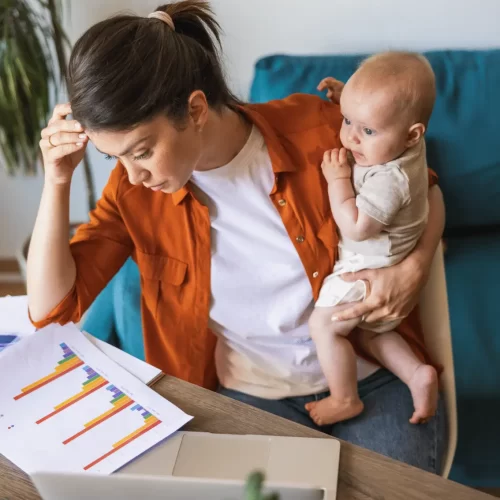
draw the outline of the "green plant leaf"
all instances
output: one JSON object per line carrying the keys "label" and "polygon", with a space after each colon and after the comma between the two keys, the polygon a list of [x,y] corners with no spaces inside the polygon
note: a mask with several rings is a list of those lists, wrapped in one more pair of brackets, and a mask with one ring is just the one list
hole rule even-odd
{"label": "green plant leaf", "polygon": [[59,86],[53,77],[62,73],[58,67],[58,61],[53,55],[52,22],[45,2],[38,0],[0,0],[0,166],[4,166],[9,173],[23,172],[34,173],[39,152],[39,143],[40,133],[49,118],[51,97]]}

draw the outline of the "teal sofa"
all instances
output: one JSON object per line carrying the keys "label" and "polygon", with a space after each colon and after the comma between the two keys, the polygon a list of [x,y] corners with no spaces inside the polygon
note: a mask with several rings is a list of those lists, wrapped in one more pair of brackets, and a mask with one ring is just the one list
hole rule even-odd
{"label": "teal sofa", "polygon": [[[475,487],[500,487],[500,337],[493,318],[500,292],[500,50],[484,51],[440,51],[427,54],[436,74],[438,95],[427,136],[429,165],[437,171],[445,198],[447,216],[446,235],[447,250],[445,256],[457,392],[459,435],[457,452],[451,475],[452,479]],[[250,99],[255,103],[284,97],[294,92],[317,93],[316,86],[323,77],[330,75],[346,81],[364,56],[296,56],[274,55],[257,61]],[[139,282],[133,261],[129,261],[91,307],[85,329],[105,340],[112,339],[124,350],[143,358],[139,305]]]}
{"label": "teal sofa", "polygon": [[138,267],[130,257],[125,263],[120,270],[103,290],[86,313],[82,328],[103,341],[107,342],[140,359],[145,360],[141,321],[140,302],[141,293],[140,286],[140,277]]}

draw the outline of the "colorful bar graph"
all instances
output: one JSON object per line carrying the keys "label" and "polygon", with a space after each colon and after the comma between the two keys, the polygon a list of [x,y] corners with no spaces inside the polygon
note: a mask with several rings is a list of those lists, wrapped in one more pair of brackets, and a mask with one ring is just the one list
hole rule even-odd
{"label": "colorful bar graph", "polygon": [[112,408],[90,421],[84,424],[84,429],[75,434],[64,441],[63,444],[67,444],[86,433],[87,432],[120,412],[134,403],[134,401],[127,395],[113,385],[110,385],[105,388],[113,394],[113,399],[109,402],[112,404]]}
{"label": "colorful bar graph", "polygon": [[65,343],[61,343],[60,346],[63,352],[63,357],[57,364],[52,373],[21,389],[21,393],[14,397],[14,400],[18,400],[27,395],[50,383],[66,374],[84,364],[82,360],[78,358],[75,354]]}
{"label": "colorful bar graph", "polygon": [[161,421],[138,404],[135,404],[131,409],[131,411],[140,411],[145,423],[140,427],[120,440],[113,444],[113,449],[103,455],[84,467],[84,470],[88,470],[97,464],[133,441],[158,425],[161,424]]}
{"label": "colorful bar graph", "polygon": [[[106,380],[89,366],[84,366],[83,369],[86,373],[87,379],[82,385],[82,390],[78,393],[59,404],[54,407],[54,411],[36,421],[36,424],[40,424],[50,418],[64,410],[70,406],[83,399],[107,384],[109,382]],[[77,357],[72,359],[78,359]],[[72,361],[68,361],[70,364]]]}

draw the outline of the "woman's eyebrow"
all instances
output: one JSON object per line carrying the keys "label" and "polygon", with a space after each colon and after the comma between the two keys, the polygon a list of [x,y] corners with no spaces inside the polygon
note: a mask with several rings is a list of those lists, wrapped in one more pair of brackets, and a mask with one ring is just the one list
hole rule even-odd
{"label": "woman's eyebrow", "polygon": [[147,135],[136,141],[128,146],[125,151],[121,152],[118,156],[125,156],[127,155],[140,144],[143,142],[144,142],[150,138],[151,136],[152,135]]}
{"label": "woman's eyebrow", "polygon": [[[150,139],[151,135],[148,135],[143,137],[129,145],[125,151],[120,153],[115,156],[125,156],[128,154],[141,143],[146,141]],[[96,150],[102,154],[107,154],[100,150],[94,145],[96,148]]]}

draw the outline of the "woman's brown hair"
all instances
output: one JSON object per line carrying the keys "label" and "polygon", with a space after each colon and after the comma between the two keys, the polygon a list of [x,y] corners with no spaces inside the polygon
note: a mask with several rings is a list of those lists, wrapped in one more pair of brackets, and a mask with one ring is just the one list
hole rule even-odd
{"label": "woman's brown hair", "polygon": [[218,110],[239,102],[229,89],[225,80],[220,55],[220,27],[208,2],[193,0],[185,0],[160,6],[155,10],[169,13],[175,26],[175,31],[161,20],[131,15],[118,15],[98,23],[85,32],[75,45],[70,59],[68,75],[68,90],[74,118],[88,130],[127,130],[162,113],[179,125],[187,117],[188,98],[195,89],[203,91],[210,107]]}

